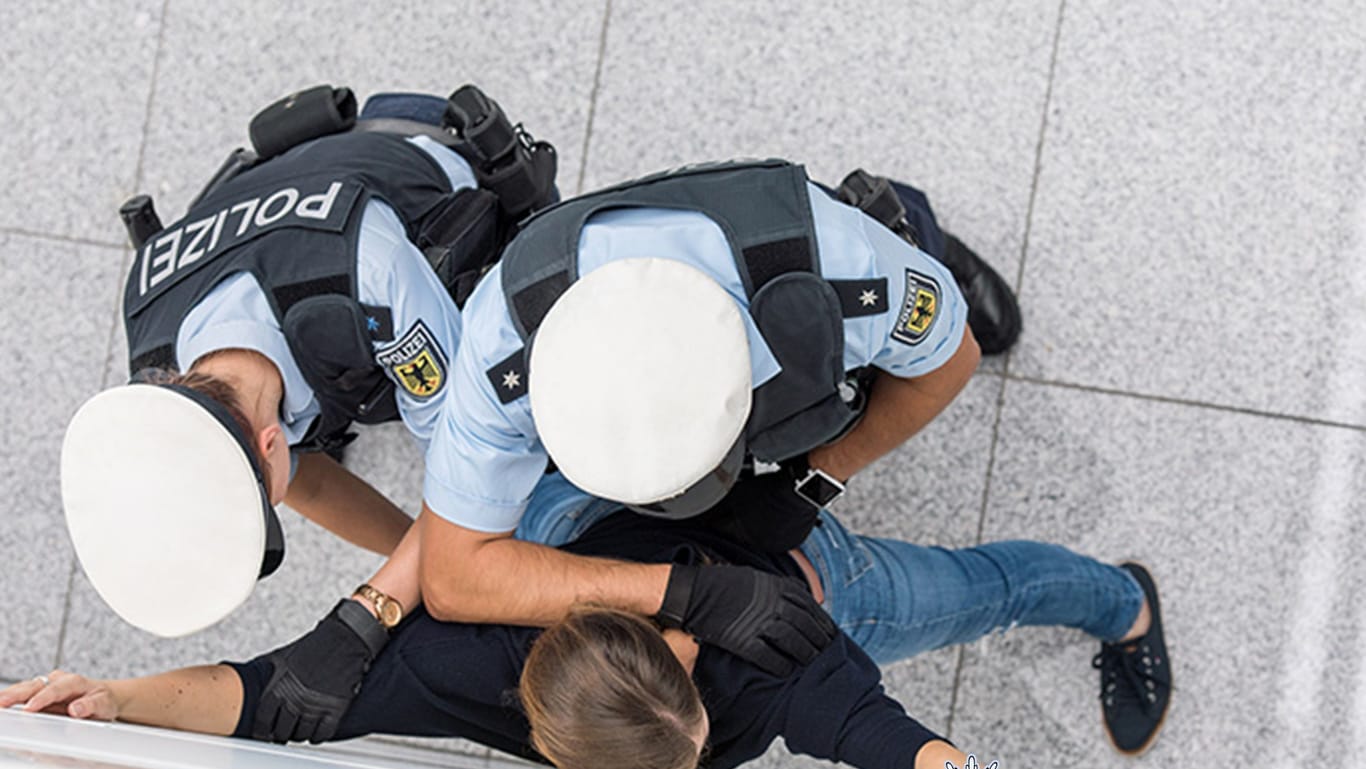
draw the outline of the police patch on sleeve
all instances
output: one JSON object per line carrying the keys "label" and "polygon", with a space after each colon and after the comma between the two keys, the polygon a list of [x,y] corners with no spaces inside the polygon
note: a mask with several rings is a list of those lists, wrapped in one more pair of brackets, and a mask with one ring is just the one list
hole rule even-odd
{"label": "police patch on sleeve", "polygon": [[904,301],[897,320],[890,337],[908,345],[915,345],[925,339],[937,318],[941,296],[940,286],[934,278],[911,269],[907,269]]}
{"label": "police patch on sleeve", "polygon": [[447,373],[447,363],[438,343],[422,321],[417,321],[398,342],[377,352],[376,359],[394,383],[419,401],[430,398],[440,391],[445,382]]}

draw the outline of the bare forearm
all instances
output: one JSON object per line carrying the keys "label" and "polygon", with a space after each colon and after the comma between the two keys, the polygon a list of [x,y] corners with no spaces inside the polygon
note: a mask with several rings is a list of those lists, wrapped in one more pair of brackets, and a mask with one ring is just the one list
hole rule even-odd
{"label": "bare forearm", "polygon": [[[420,556],[420,526],[412,525],[408,530],[389,558],[368,581],[371,586],[400,603],[407,613],[422,603],[419,574]],[[376,611],[369,601],[360,601],[373,615]]]}
{"label": "bare forearm", "polygon": [[308,453],[301,456],[295,476],[290,484],[284,502],[302,515],[353,544],[383,555],[390,555],[411,525],[412,519],[367,483],[324,454]]}
{"label": "bare forearm", "polygon": [[243,691],[240,679],[232,668],[222,665],[185,668],[143,678],[108,681],[108,685],[117,706],[117,719],[126,722],[219,735],[231,735],[238,721],[243,701]]}
{"label": "bare forearm", "polygon": [[593,602],[648,615],[658,612],[667,586],[670,566],[662,564],[637,564],[568,554],[555,549],[506,537],[488,538],[446,522],[425,507],[418,523],[422,531],[422,594],[430,613],[442,620],[544,626],[559,620],[574,603]]}
{"label": "bare forearm", "polygon": [[969,331],[965,330],[959,349],[943,366],[924,376],[908,379],[880,372],[874,383],[866,412],[858,425],[837,442],[812,450],[809,455],[810,464],[842,480],[846,480],[917,433],[948,406],[970,379],[980,359],[980,349]]}

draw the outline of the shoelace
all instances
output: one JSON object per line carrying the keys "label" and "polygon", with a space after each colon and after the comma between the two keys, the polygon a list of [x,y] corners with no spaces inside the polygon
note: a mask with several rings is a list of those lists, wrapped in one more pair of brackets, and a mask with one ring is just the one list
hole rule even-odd
{"label": "shoelace", "polygon": [[[1133,651],[1126,651],[1118,644],[1103,644],[1101,651],[1093,657],[1092,666],[1102,671],[1101,696],[1107,706],[1113,706],[1117,700],[1137,700],[1146,715],[1151,715],[1159,702],[1158,685],[1167,686],[1166,677],[1158,674],[1163,660],[1151,656],[1151,650],[1145,645],[1137,645]],[[1128,684],[1124,689],[1121,684]]]}

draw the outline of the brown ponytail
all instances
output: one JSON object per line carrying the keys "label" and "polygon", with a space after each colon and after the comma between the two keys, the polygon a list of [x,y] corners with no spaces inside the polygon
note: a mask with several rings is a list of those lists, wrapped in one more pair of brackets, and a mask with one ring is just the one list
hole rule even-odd
{"label": "brown ponytail", "polygon": [[560,769],[695,769],[700,756],[695,736],[704,729],[705,715],[701,699],[689,676],[656,628],[636,614],[599,606],[576,606],[564,620],[543,632],[531,650],[521,675],[519,692],[531,726],[532,745]]}

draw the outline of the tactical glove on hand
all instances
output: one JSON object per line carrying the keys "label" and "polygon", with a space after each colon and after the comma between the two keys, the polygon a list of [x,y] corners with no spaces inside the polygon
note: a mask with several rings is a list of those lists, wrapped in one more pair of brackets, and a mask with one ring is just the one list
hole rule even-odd
{"label": "tactical glove on hand", "polygon": [[372,614],[356,601],[344,598],[307,634],[268,655],[273,671],[257,709],[252,738],[283,743],[292,740],[307,740],[316,744],[330,739],[335,733],[341,717],[360,690],[361,682],[371,663],[388,641],[388,632]]}
{"label": "tactical glove on hand", "polygon": [[679,628],[706,643],[718,646],[751,662],[772,675],[787,676],[796,666],[808,663],[831,642],[837,633],[835,624],[799,580],[732,565],[678,565],[673,566],[658,619],[667,627]]}
{"label": "tactical glove on hand", "polygon": [[817,521],[820,510],[816,505],[796,492],[797,474],[793,468],[785,466],[776,472],[744,478],[736,483],[723,499],[707,515],[706,524],[736,542],[767,553],[784,553],[800,545],[810,533]]}

